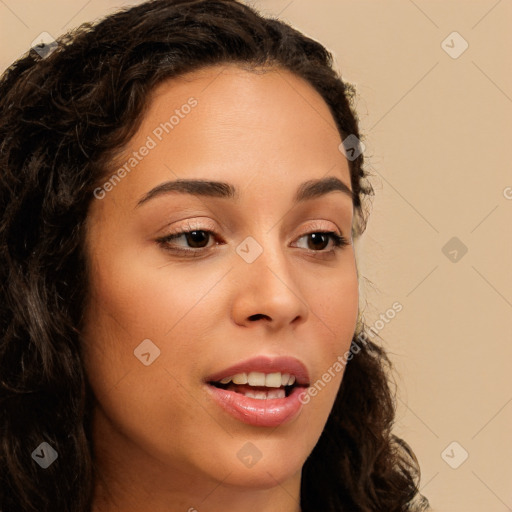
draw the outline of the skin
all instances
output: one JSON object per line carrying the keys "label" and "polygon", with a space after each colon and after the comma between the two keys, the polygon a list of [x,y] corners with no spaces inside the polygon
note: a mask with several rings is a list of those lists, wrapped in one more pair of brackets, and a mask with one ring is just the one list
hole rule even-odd
{"label": "skin", "polygon": [[[350,196],[337,191],[294,205],[292,200],[301,183],[333,175],[350,187],[348,162],[338,148],[341,139],[327,105],[309,84],[289,72],[275,68],[259,74],[231,65],[209,67],[159,85],[154,92],[142,123],[106,179],[152,136],[159,143],[102,198],[93,200],[88,217],[86,244],[89,266],[90,295],[85,315],[83,346],[86,369],[97,403],[92,426],[98,477],[93,512],[250,511],[299,512],[301,468],[318,440],[332,407],[342,376],[341,371],[288,423],[275,428],[250,426],[233,418],[210,399],[203,381],[207,376],[255,355],[291,355],[305,363],[312,384],[349,348],[358,314],[358,281],[352,236],[353,206]],[[178,177],[226,181],[238,189],[238,200],[173,192],[159,195],[137,207],[137,202],[155,186]],[[174,253],[155,241],[170,233],[190,229],[215,231],[197,257]],[[192,96],[199,102],[160,142],[151,134]],[[133,353],[144,339],[150,339],[160,349],[160,356],[146,367]],[[248,263],[234,250],[249,235],[264,249],[254,262]],[[309,234],[332,230],[348,239],[349,245],[337,249],[329,238],[325,246],[312,244]],[[249,441],[256,446],[263,456],[251,469],[242,464],[236,453]],[[184,235],[169,245],[193,250]]]}

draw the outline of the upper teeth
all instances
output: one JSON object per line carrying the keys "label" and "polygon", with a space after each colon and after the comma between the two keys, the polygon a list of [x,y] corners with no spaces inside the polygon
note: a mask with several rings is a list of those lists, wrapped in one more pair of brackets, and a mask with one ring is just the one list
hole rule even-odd
{"label": "upper teeth", "polygon": [[266,374],[261,372],[252,372],[248,373],[239,373],[229,377],[224,378],[219,381],[223,384],[227,384],[232,381],[235,384],[248,384],[251,386],[263,386],[277,388],[283,386],[293,385],[295,382],[295,376],[287,373],[282,374],[278,372]]}

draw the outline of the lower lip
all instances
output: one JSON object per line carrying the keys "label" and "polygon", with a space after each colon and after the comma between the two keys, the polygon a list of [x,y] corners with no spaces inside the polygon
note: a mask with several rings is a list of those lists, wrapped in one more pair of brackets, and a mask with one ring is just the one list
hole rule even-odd
{"label": "lower lip", "polygon": [[303,404],[300,400],[300,396],[304,391],[303,387],[294,387],[288,397],[271,399],[258,399],[247,397],[243,394],[225,390],[211,385],[207,385],[209,391],[214,400],[227,412],[236,419],[247,424],[263,427],[276,427],[292,421],[301,411]]}

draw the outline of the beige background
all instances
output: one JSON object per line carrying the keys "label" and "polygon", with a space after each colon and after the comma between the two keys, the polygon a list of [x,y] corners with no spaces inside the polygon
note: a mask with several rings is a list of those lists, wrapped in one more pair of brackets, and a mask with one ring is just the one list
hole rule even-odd
{"label": "beige background", "polygon": [[[358,249],[367,322],[371,325],[397,300],[404,309],[380,331],[398,369],[399,409],[396,431],[407,439],[417,454],[422,467],[422,490],[437,512],[498,512],[512,510],[512,388],[510,374],[512,355],[512,272],[512,172],[508,156],[512,133],[512,30],[512,3],[501,0],[446,1],[408,0],[257,0],[251,3],[266,13],[279,16],[332,50],[344,78],[356,84],[360,97],[358,106],[368,167],[372,172],[376,193],[369,225]],[[84,21],[94,19],[131,2],[90,0],[0,0],[0,69],[26,51],[36,37],[45,30],[55,37]],[[459,36],[447,36],[456,30],[469,46],[457,59],[449,56],[463,47]],[[460,462],[465,450],[470,457],[456,469],[449,466]],[[457,237],[456,246],[442,250],[451,237]],[[461,243],[468,249],[462,257]]]}

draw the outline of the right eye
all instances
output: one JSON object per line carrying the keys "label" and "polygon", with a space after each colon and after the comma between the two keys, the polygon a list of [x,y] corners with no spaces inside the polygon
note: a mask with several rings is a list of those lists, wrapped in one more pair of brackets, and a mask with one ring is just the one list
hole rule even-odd
{"label": "right eye", "polygon": [[[185,230],[176,232],[157,239],[157,243],[163,247],[166,250],[173,252],[195,256],[204,251],[210,249],[219,243],[208,245],[212,238],[212,236],[217,234],[210,230],[192,229],[194,230]],[[189,248],[183,247],[185,243]]]}

